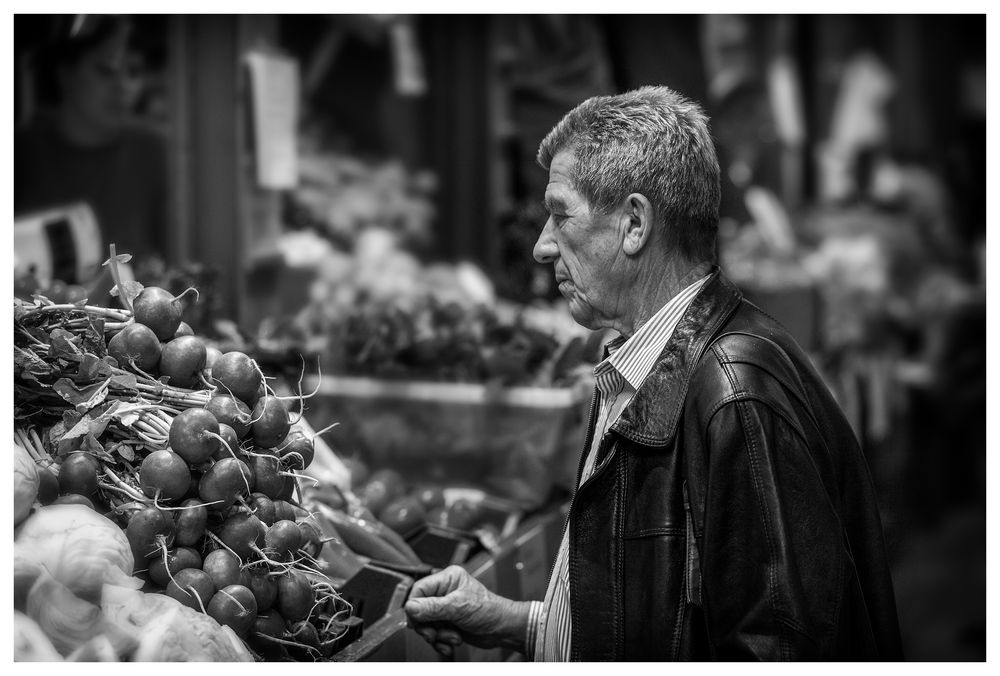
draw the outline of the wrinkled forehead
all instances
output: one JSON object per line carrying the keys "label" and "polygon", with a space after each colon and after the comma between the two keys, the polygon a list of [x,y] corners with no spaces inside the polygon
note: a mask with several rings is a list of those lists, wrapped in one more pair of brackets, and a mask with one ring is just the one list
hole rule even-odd
{"label": "wrinkled forehead", "polygon": [[549,167],[549,175],[544,198],[545,206],[551,211],[556,207],[567,207],[580,202],[587,203],[585,197],[578,191],[576,183],[576,157],[572,151],[561,151],[553,157]]}

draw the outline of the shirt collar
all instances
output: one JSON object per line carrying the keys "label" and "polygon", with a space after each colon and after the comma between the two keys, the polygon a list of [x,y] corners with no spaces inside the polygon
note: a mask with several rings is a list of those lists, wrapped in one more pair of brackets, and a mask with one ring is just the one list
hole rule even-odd
{"label": "shirt collar", "polygon": [[595,367],[594,372],[600,382],[610,376],[624,379],[633,390],[637,391],[666,345],[674,329],[688,306],[711,275],[706,275],[683,290],[672,298],[630,337],[619,336],[605,345],[609,355]]}

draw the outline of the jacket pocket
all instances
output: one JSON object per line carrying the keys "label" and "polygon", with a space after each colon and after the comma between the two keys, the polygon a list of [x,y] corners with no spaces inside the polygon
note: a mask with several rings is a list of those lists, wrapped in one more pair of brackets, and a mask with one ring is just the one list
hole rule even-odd
{"label": "jacket pocket", "polygon": [[624,539],[624,567],[623,571],[624,599],[623,616],[625,657],[629,660],[658,661],[675,660],[679,657],[686,602],[686,590],[684,576],[685,539],[683,528],[660,528],[634,532]]}

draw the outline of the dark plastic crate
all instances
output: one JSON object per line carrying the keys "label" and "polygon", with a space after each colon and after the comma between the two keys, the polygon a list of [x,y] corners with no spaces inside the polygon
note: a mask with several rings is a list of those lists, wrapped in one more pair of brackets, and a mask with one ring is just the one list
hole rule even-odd
{"label": "dark plastic crate", "polygon": [[463,532],[440,526],[427,524],[407,538],[408,543],[417,555],[421,561],[437,568],[442,568],[452,565],[459,565],[466,562],[479,548],[479,544],[476,539]]}
{"label": "dark plastic crate", "polygon": [[367,563],[360,571],[344,583],[339,591],[342,597],[353,606],[352,615],[360,617],[366,627],[370,627],[383,617],[403,605],[413,581],[409,576]]}

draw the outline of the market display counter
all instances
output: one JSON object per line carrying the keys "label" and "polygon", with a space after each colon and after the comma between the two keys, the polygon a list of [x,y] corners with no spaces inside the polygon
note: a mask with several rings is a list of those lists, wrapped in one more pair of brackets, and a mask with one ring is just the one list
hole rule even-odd
{"label": "market display counter", "polygon": [[[493,592],[517,600],[541,600],[544,595],[550,569],[557,552],[569,505],[565,504],[528,518],[512,533],[502,539],[496,549],[480,551],[461,565]],[[407,625],[403,607],[413,580],[400,574],[395,578],[389,575],[378,575],[390,571],[373,571],[370,567],[358,575],[364,574],[370,586],[362,591],[359,584],[357,593],[368,595],[362,600],[367,604],[372,599],[382,599],[383,615],[365,628],[361,637],[334,656],[334,661],[448,661]],[[451,661],[506,661],[513,653],[505,648],[482,649],[462,644],[456,649]],[[351,598],[350,588],[353,578],[344,587],[345,598]]]}

